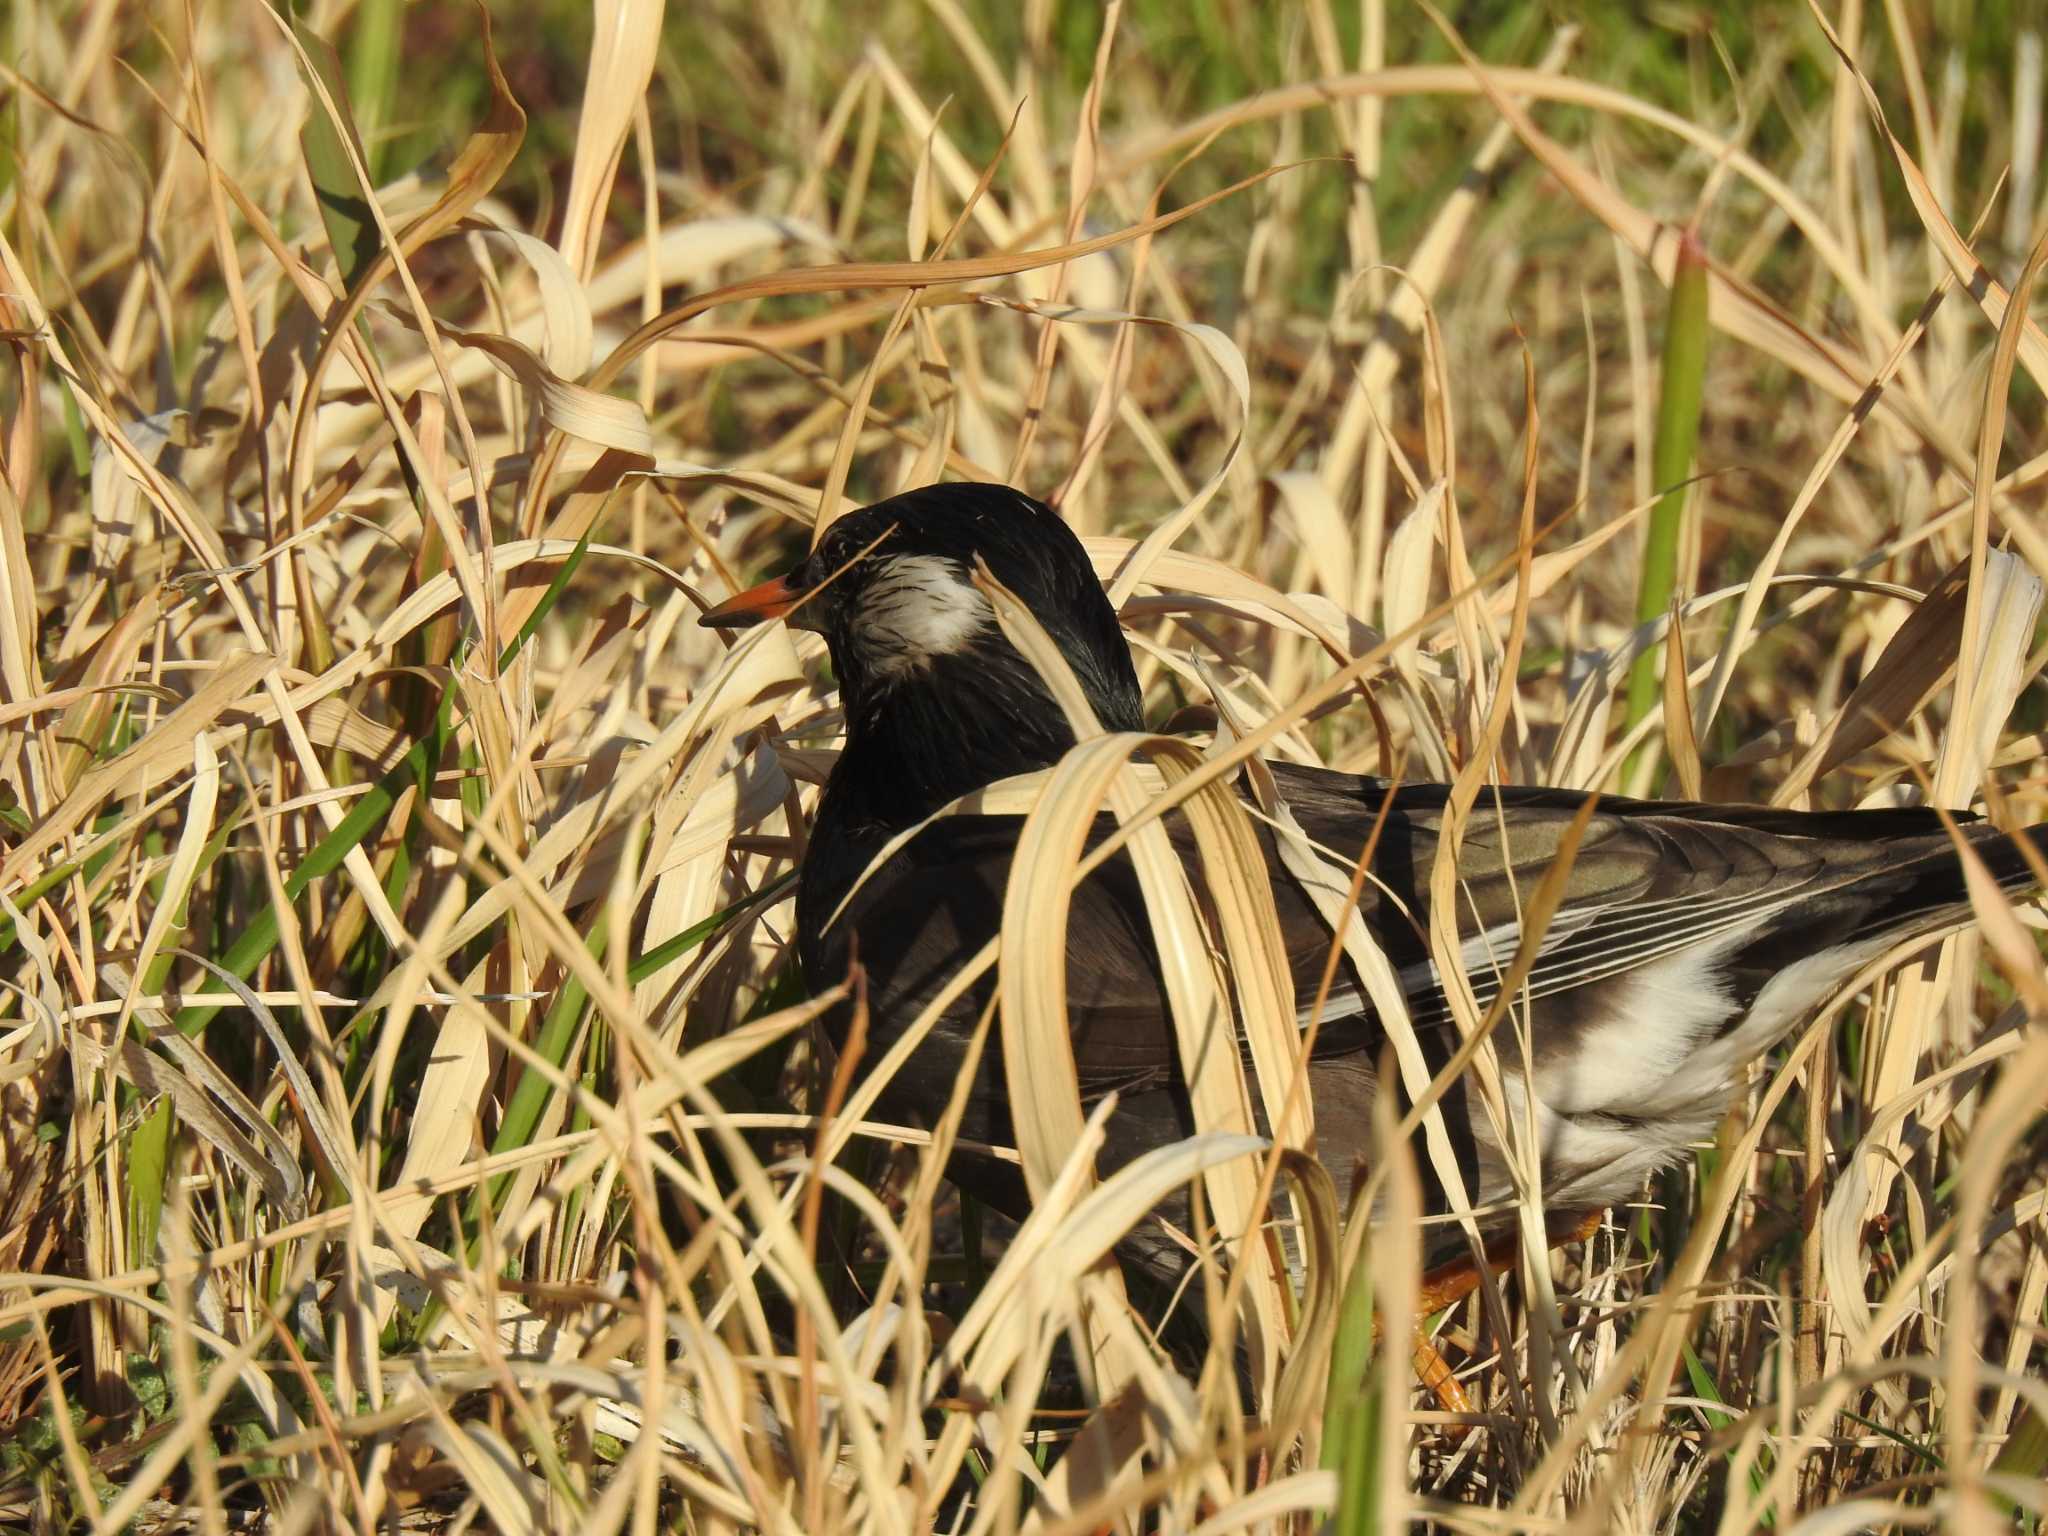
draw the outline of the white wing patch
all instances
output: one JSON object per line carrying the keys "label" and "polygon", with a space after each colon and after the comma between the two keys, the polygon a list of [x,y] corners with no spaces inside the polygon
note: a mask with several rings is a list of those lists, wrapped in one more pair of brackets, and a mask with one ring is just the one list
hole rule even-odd
{"label": "white wing patch", "polygon": [[1730,1066],[1701,1049],[1726,1026],[1737,1005],[1719,977],[1724,960],[1754,936],[1754,926],[1732,930],[1708,941],[1672,952],[1615,978],[1588,1001],[1601,1009],[1535,1074],[1538,1101],[1565,1116],[1604,1111],[1633,1117],[1664,1116],[1724,1101],[1732,1080]]}

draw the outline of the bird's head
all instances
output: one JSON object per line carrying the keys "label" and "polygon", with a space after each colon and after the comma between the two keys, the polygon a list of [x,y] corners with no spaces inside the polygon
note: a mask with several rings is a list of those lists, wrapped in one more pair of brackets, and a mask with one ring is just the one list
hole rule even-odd
{"label": "bird's head", "polygon": [[1106,729],[1142,730],[1138,685],[1116,617],[1080,541],[1052,508],[1007,486],[955,482],[911,491],[841,517],[796,567],[730,599],[701,617],[707,628],[741,628],[778,617],[825,637],[841,689],[850,732],[884,727],[904,706],[969,723],[989,713],[1007,717],[1029,737],[1063,731],[1060,714],[1029,664],[1003,634],[974,575],[976,559],[1027,607],[1061,649]]}

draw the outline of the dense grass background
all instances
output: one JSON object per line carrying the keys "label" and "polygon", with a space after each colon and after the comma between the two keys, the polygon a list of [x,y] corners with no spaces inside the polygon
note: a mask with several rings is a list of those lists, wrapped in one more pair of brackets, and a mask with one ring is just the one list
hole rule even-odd
{"label": "dense grass background", "polygon": [[[1458,1412],[1413,1385],[1407,1338],[1420,1242],[1390,1117],[1375,1170],[1391,1219],[1339,1223],[1313,1174],[1230,1141],[1230,1114],[1158,1163],[1096,1186],[1083,1106],[1032,1098],[1018,1154],[1048,1188],[1033,1223],[1006,1230],[944,1189],[928,1128],[879,1125],[822,1052],[789,953],[789,877],[836,738],[836,695],[815,639],[767,629],[727,651],[694,614],[804,547],[819,517],[940,476],[1006,479],[1059,500],[1117,586],[1156,713],[1213,705],[1223,742],[1346,767],[1831,806],[1920,797],[2022,823],[2040,818],[2045,337],[2025,317],[2044,244],[2042,28],[2026,5],[1305,5],[597,4],[416,4],[14,3],[0,25],[0,1526],[782,1530],[1686,1529],[2032,1525],[2048,1460],[2045,985],[2030,918],[1988,899],[1976,934],[1870,978],[1762,1066],[1714,1145],[1557,1256],[1531,1235],[1515,1274],[1424,1324],[1464,1385]],[[1302,1222],[1297,1273],[1256,1232],[1222,1231],[1200,1299],[1251,1331],[1248,1385],[1220,1346],[1200,1369],[1159,1349],[1099,1257],[1163,1187],[1199,1175],[1215,1207]],[[1055,935],[1003,962],[1004,1030],[1062,1032],[1033,989]],[[1216,998],[1261,997],[1256,954],[1221,903],[1192,946],[1232,958]],[[1513,1016],[1474,1064],[1493,1083],[1524,1048]],[[1244,1030],[1285,1053],[1274,1011],[1245,1007]],[[1136,767],[1118,781],[1129,810],[1162,786]]]}

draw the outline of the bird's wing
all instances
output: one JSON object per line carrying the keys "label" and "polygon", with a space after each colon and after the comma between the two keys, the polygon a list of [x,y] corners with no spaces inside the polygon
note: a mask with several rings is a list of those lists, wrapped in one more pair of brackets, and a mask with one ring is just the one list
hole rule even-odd
{"label": "bird's wing", "polygon": [[[1933,813],[1907,811],[1805,817],[1765,809],[1607,800],[1591,816],[1524,987],[1535,1001],[1594,985],[1700,945],[1715,950],[1717,965],[1740,965],[1735,939],[1764,932],[1779,952],[1853,933],[1885,867],[1940,854],[1946,839]],[[808,966],[826,977],[843,973],[846,935],[857,932],[876,1017],[906,1023],[997,930],[1021,819],[962,815],[937,820],[865,881]],[[1275,766],[1279,790],[1342,890],[1381,810],[1385,811],[1360,914],[1395,969],[1415,1025],[1434,1036],[1449,1028],[1450,1008],[1427,945],[1428,889],[1448,796],[1444,785],[1398,785],[1327,771]],[[1068,999],[1077,1069],[1088,1094],[1157,1084],[1173,1076],[1178,1053],[1139,884],[1127,860],[1112,859],[1073,892],[1067,939]],[[1522,940],[1521,918],[1585,797],[1565,790],[1484,790],[1460,846],[1457,914],[1464,967],[1482,1009],[1490,1003]],[[1299,1007],[1308,1010],[1334,941],[1331,929],[1281,862],[1269,828],[1261,834]],[[1379,1020],[1347,962],[1323,1008],[1318,1055],[1379,1048]],[[987,979],[954,1012],[955,1028],[969,1027],[993,990]],[[1176,817],[1168,828],[1194,869],[1192,836]],[[1107,836],[1115,823],[1105,814],[1093,836]]]}
{"label": "bird's wing", "polygon": [[[1903,852],[1941,854],[1946,839],[1935,813],[1916,810],[1800,815],[1758,807],[1720,806],[1605,800],[1590,818],[1524,985],[1535,1000],[1599,982],[1698,946],[1712,947],[1767,928],[1772,919],[1811,922],[1831,936],[1856,916],[1845,894],[1865,886]],[[1448,791],[1441,785],[1388,786],[1375,779],[1276,765],[1277,785],[1301,826],[1347,876],[1377,818],[1382,820],[1373,873],[1382,886],[1378,930],[1418,1025],[1447,1021],[1450,1008],[1424,938],[1430,877],[1442,831]],[[1579,793],[1539,789],[1483,789],[1460,847],[1457,921],[1464,967],[1481,1007],[1489,1005],[1522,940],[1522,917],[1586,797]],[[1290,951],[1328,953],[1328,930],[1297,917],[1289,927]],[[1369,1009],[1352,983],[1326,1007],[1327,1018]]]}

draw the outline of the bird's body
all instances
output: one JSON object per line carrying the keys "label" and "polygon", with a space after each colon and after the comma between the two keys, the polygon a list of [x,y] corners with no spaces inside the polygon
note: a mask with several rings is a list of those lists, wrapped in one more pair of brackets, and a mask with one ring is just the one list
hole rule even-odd
{"label": "bird's body", "polygon": [[[1970,910],[1953,836],[1931,810],[1824,813],[1606,799],[1589,820],[1526,982],[1529,1071],[1514,1047],[1499,1052],[1510,1110],[1533,1109],[1545,1202],[1555,1210],[1601,1206],[1631,1197],[1649,1174],[1710,1133],[1749,1064],[1863,966],[1895,946],[1966,922]],[[1106,730],[1144,730],[1137,684],[1116,620],[1078,543],[1049,508],[999,486],[945,486],[897,498],[843,519],[799,570],[719,609],[706,622],[749,622],[809,597],[840,677],[849,738],[815,818],[797,906],[801,961],[814,986],[841,979],[856,956],[866,975],[872,1055],[909,1025],[961,964],[997,932],[1022,817],[956,813],[930,822],[872,870],[885,845],[967,791],[1056,762],[1074,738],[1038,675],[1003,636],[970,572],[979,557],[1058,642]],[[1119,1094],[1102,1161],[1109,1167],[1194,1130],[1180,1080],[1175,1035],[1134,869],[1118,855],[1075,890],[1067,942],[1069,1029],[1084,1097]],[[1377,821],[1381,824],[1360,914],[1392,964],[1426,1058],[1441,1064],[1460,1038],[1428,950],[1429,889],[1448,793],[1443,785],[1405,784],[1274,763],[1274,784],[1310,840],[1329,853],[1340,892]],[[1519,918],[1586,796],[1561,789],[1486,789],[1457,852],[1463,966],[1484,1008],[1521,943]],[[1365,1152],[1384,1031],[1348,959],[1322,1007],[1310,1069],[1319,1154],[1343,1190]],[[947,1102],[994,981],[987,977],[956,1000],[883,1097],[889,1111],[931,1120]],[[1261,840],[1303,1023],[1336,938],[1261,827]],[[1456,1095],[1446,1105],[1468,1186],[1482,1206],[1515,1194],[1489,1120]],[[992,1050],[979,1066],[960,1136],[999,1145],[1010,1139],[1002,1067]],[[1974,823],[1962,829],[2003,886],[2032,883],[2019,842]],[[997,1204],[1016,1206],[1022,1187],[992,1163],[971,1177]],[[1168,822],[1185,858],[1195,858],[1185,823]]]}
{"label": "bird's body", "polygon": [[[1915,931],[1892,920],[1925,915],[1953,923],[1967,911],[1953,843],[1934,813],[1910,810],[1819,815],[1620,801],[1603,802],[1584,834],[1570,889],[1527,984],[1536,1119],[1545,1199],[1557,1208],[1601,1207],[1632,1196],[1650,1173],[1709,1135],[1749,1064],[1857,970]],[[878,1048],[918,1014],[996,928],[1022,817],[957,814],[934,822],[863,882],[858,879],[885,840],[822,819],[799,890],[799,934],[807,976],[840,978],[858,951]],[[1194,1128],[1178,1085],[1178,1048],[1134,870],[1114,858],[1076,890],[1067,946],[1071,1036],[1084,1097],[1116,1091],[1121,1100],[1107,1155],[1111,1164]],[[1446,789],[1273,764],[1278,789],[1310,839],[1352,861],[1389,797],[1363,915],[1394,967],[1426,1057],[1439,1066],[1459,1040],[1423,936]],[[1459,849],[1464,968],[1484,1009],[1521,938],[1517,919],[1584,796],[1553,790],[1503,789],[1497,803],[1510,830],[1504,855],[1489,796]],[[1343,1196],[1364,1153],[1383,1029],[1348,960],[1323,1008],[1310,1075],[1321,1153]],[[986,977],[949,1009],[933,1038],[900,1075],[891,1102],[926,1110],[947,1102],[965,1043],[994,986]],[[1330,929],[1291,874],[1272,885],[1304,1026],[1333,939]],[[1514,1194],[1487,1119],[1454,1103],[1468,1186],[1481,1205],[1498,1206]],[[1011,1142],[1001,1067],[982,1066],[959,1133],[970,1142]],[[1523,1087],[1519,1053],[1502,1042],[1504,1087],[1518,1101]],[[1171,827],[1184,858],[1195,856],[1184,823]],[[1269,870],[1280,866],[1269,832],[1261,835]]]}

